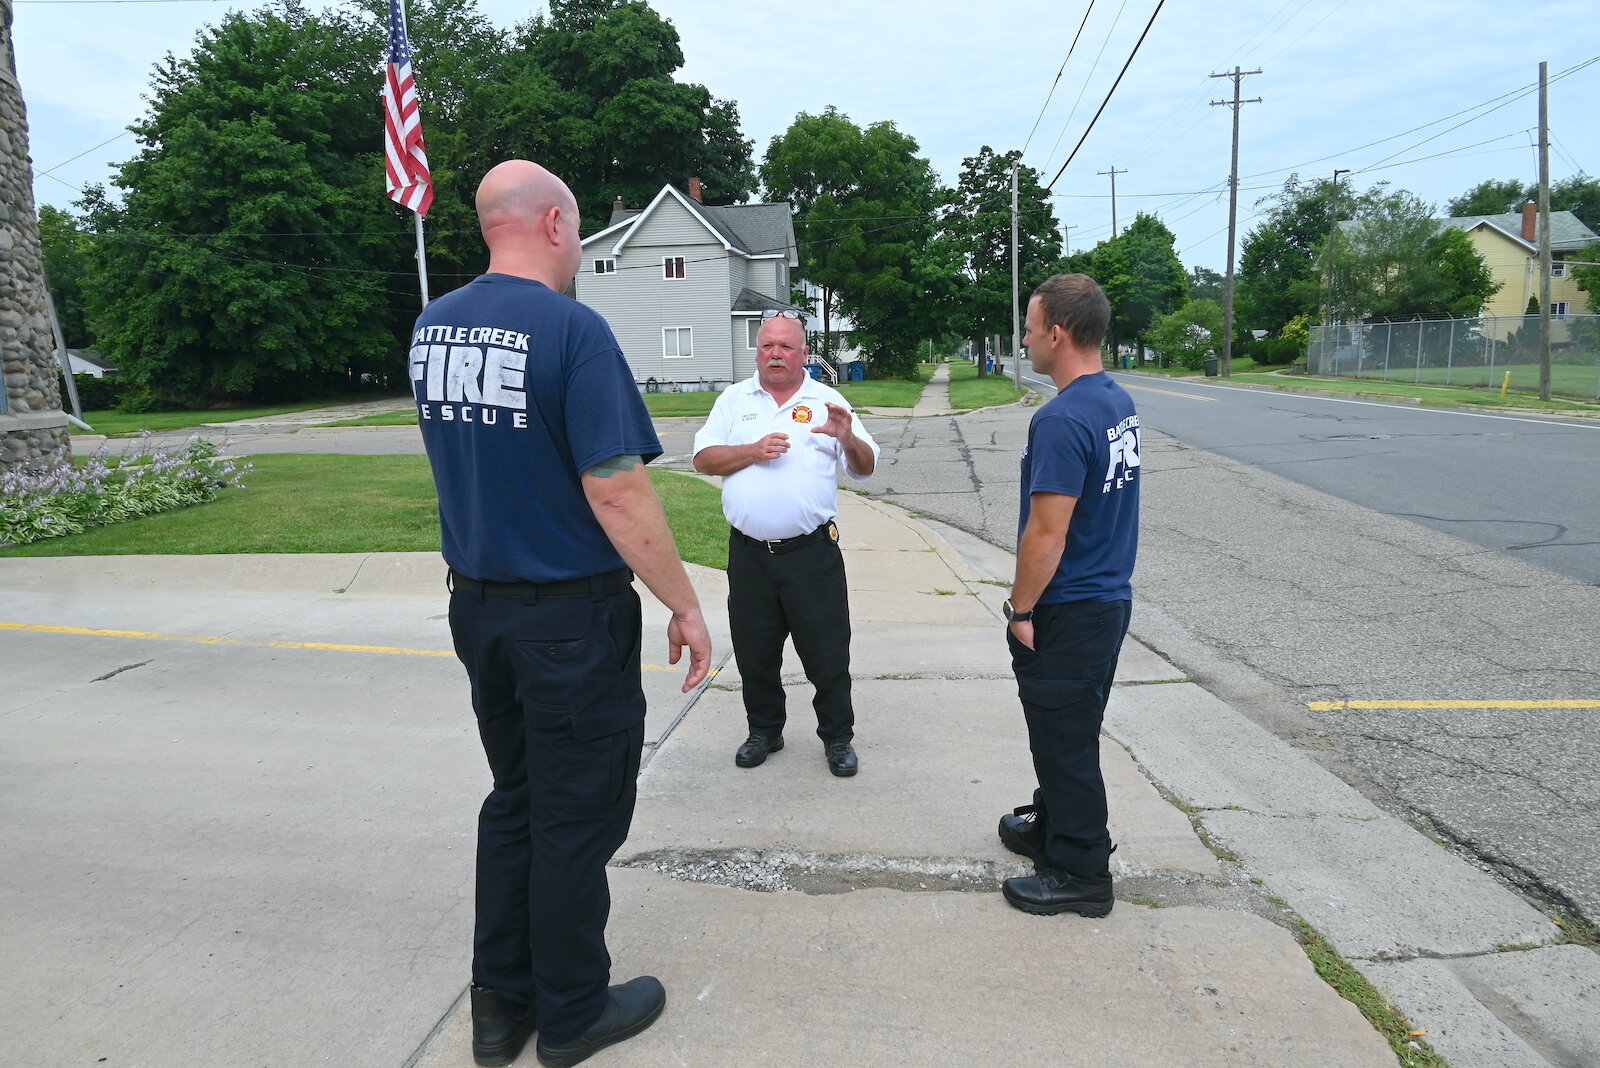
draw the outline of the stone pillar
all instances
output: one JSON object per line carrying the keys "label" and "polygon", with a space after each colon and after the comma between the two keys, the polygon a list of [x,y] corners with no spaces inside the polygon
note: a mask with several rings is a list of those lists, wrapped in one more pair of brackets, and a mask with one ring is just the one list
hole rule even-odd
{"label": "stone pillar", "polygon": [[11,38],[12,0],[0,0],[0,362],[3,366],[4,402],[0,407],[0,470],[47,468],[71,462],[67,417],[62,409],[60,380],[53,352],[54,339],[47,310],[39,233],[33,196],[25,111],[16,73]]}

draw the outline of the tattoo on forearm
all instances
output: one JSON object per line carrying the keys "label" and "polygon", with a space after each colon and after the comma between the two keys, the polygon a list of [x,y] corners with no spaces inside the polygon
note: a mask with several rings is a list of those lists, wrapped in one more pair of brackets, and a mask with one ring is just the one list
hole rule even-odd
{"label": "tattoo on forearm", "polygon": [[598,478],[608,478],[617,473],[626,473],[643,466],[642,457],[637,454],[624,454],[600,462],[587,472],[590,476]]}

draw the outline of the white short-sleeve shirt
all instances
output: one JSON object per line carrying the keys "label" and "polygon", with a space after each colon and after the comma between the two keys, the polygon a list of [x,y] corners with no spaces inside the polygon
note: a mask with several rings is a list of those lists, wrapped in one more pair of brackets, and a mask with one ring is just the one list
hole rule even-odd
{"label": "white short-sleeve shirt", "polygon": [[[789,451],[774,460],[754,463],[724,478],[722,490],[723,511],[731,526],[753,539],[776,540],[806,534],[836,516],[837,471],[842,468],[853,481],[864,481],[870,476],[849,471],[841,442],[831,436],[812,432],[827,421],[827,402],[851,408],[841,393],[807,376],[795,394],[782,407],[760,386],[758,376],[731,386],[719,396],[704,427],[695,435],[694,452],[713,446],[751,444],[776,431],[789,435]],[[876,464],[880,449],[852,409],[852,432],[870,448]]]}

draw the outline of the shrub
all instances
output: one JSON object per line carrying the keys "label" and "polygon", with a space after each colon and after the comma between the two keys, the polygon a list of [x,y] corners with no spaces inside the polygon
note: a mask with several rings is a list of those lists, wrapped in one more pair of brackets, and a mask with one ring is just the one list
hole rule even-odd
{"label": "shrub", "polygon": [[84,411],[106,410],[117,406],[127,388],[127,382],[115,376],[96,377],[88,374],[74,374],[74,383],[80,404]]}
{"label": "shrub", "polygon": [[212,500],[226,487],[239,487],[251,466],[220,457],[226,446],[193,435],[175,451],[164,446],[151,451],[147,430],[133,452],[114,459],[109,456],[109,443],[103,444],[81,468],[63,467],[46,472],[12,470],[0,475],[0,546],[28,544],[45,538],[80,533],[87,529]]}

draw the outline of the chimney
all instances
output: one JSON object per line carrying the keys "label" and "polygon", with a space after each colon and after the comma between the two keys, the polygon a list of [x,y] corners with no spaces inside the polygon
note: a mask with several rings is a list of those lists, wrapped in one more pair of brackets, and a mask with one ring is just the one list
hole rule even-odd
{"label": "chimney", "polygon": [[615,213],[626,210],[623,199],[621,197],[619,193],[615,199],[612,206],[612,212]]}
{"label": "chimney", "polygon": [[698,177],[690,177],[688,180],[688,194],[692,199],[698,203],[703,203],[703,192],[701,179]]}
{"label": "chimney", "polygon": [[1537,241],[1538,206],[1533,202],[1526,202],[1521,209],[1522,220],[1521,227],[1521,235],[1523,240],[1531,243]]}

